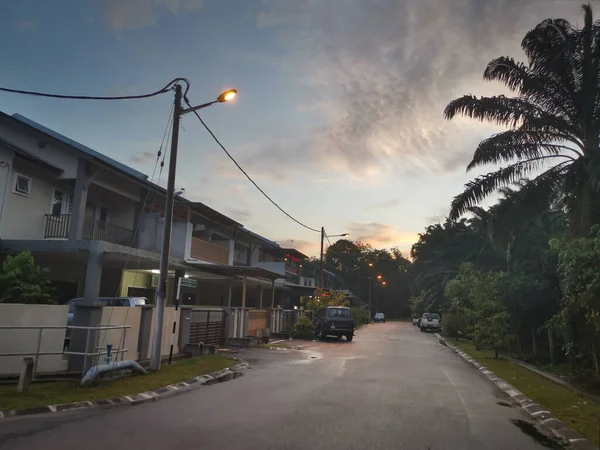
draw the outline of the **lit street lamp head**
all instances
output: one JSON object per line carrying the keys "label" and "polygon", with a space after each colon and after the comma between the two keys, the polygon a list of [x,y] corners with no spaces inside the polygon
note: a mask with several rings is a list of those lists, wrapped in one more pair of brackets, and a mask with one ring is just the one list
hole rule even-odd
{"label": "lit street lamp head", "polygon": [[378,280],[379,279],[382,279],[382,275],[377,275]]}
{"label": "lit street lamp head", "polygon": [[232,100],[237,94],[237,90],[235,89],[230,89],[220,94],[217,98],[218,102],[224,102]]}

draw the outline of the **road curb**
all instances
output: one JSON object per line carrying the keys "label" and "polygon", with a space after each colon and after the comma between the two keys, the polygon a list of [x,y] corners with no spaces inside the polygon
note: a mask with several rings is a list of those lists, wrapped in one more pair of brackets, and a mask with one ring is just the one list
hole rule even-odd
{"label": "road curb", "polygon": [[229,358],[234,359],[238,362],[231,367],[200,376],[170,385],[164,386],[155,390],[106,399],[87,401],[56,405],[50,405],[18,410],[8,410],[0,411],[0,420],[25,416],[34,416],[79,410],[85,410],[95,408],[102,408],[115,407],[127,405],[137,405],[150,402],[154,402],[170,396],[177,395],[202,386],[216,383],[229,381],[244,375],[246,369],[250,368],[249,363],[240,358],[234,357]]}
{"label": "road curb", "polygon": [[478,369],[479,373],[505,393],[511,397],[532,419],[534,419],[544,427],[551,430],[554,435],[568,444],[570,448],[578,450],[598,450],[589,441],[574,430],[568,427],[561,421],[534,401],[529,398],[481,364],[476,361],[467,354],[452,344],[446,341],[446,339],[437,333],[434,333],[440,343],[446,346],[463,359],[473,366]]}

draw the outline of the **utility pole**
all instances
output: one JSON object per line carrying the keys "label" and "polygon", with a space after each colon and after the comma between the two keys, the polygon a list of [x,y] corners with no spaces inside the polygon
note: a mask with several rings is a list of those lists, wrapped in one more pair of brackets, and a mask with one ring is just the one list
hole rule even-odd
{"label": "utility pole", "polygon": [[175,182],[179,131],[180,125],[182,94],[182,88],[178,83],[175,87],[175,93],[171,145],[165,207],[164,220],[164,231],[159,270],[160,269],[153,333],[153,338],[151,352],[151,369],[160,371],[161,361],[162,332],[163,328],[169,264],[174,201],[175,197]]}
{"label": "utility pole", "polygon": [[320,276],[319,287],[321,291],[321,295],[323,290],[324,272],[324,248],[325,230],[323,226],[321,229],[321,235],[320,256]]}
{"label": "utility pole", "polygon": [[371,276],[368,277],[369,283],[369,287],[368,285],[369,291],[368,289],[369,307],[369,323],[370,323],[372,316],[372,283]]}

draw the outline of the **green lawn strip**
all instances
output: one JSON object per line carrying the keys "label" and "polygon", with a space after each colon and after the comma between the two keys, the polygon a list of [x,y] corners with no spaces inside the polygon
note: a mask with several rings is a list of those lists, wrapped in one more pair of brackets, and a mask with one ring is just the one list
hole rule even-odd
{"label": "green lawn strip", "polygon": [[219,355],[209,355],[175,362],[171,365],[163,364],[160,371],[142,375],[132,376],[113,381],[101,381],[97,386],[84,388],[79,386],[79,380],[75,381],[37,382],[31,384],[27,393],[21,394],[16,393],[16,384],[0,385],[0,410],[24,409],[41,406],[111,398],[154,390],[164,386],[187,380],[192,378],[235,365],[237,361],[231,358]]}
{"label": "green lawn strip", "polygon": [[472,342],[449,340],[453,344],[459,347],[480,363],[527,396],[549,411],[556,417],[587,438],[596,445],[600,444],[599,435],[600,404],[592,400],[555,383],[513,363],[504,358],[494,359],[491,352],[476,350]]}
{"label": "green lawn strip", "polygon": [[262,344],[261,343],[260,348],[276,348],[287,349],[291,349],[294,348],[286,344],[277,343],[279,344]]}

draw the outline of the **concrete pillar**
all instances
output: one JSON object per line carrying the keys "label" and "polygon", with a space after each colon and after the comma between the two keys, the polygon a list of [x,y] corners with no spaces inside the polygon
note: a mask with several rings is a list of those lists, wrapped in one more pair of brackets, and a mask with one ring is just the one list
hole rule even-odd
{"label": "concrete pillar", "polygon": [[263,307],[263,296],[264,288],[262,284],[260,286],[259,303],[259,309],[262,309]]}
{"label": "concrete pillar", "polygon": [[271,300],[271,308],[274,308],[275,304],[275,280],[273,280],[272,283]]}
{"label": "concrete pillar", "polygon": [[70,223],[69,241],[82,240],[85,218],[85,213],[87,201],[88,189],[96,174],[96,173],[92,168],[90,163],[80,157],[78,164],[74,192],[72,211]]}
{"label": "concrete pillar", "polygon": [[[99,330],[72,329],[70,339],[69,348],[69,352],[94,353],[99,335]],[[80,327],[96,327],[101,324],[102,314],[102,306],[98,304],[92,305],[83,303],[76,306],[72,325]],[[68,370],[82,372],[87,371],[93,364],[97,363],[99,357],[90,356],[86,357],[79,355],[68,355]]]}
{"label": "concrete pillar", "polygon": [[83,303],[88,304],[92,304],[98,301],[102,275],[102,254],[100,253],[98,241],[94,241],[90,244],[90,248],[87,261],[83,299]]}
{"label": "concrete pillar", "polygon": [[138,344],[139,360],[144,360],[148,359],[148,355],[150,346],[151,327],[154,305],[146,305],[141,307],[142,308],[138,340]]}
{"label": "concrete pillar", "polygon": [[235,241],[235,239],[232,232],[232,236],[229,241],[228,266],[233,266],[234,264]]}
{"label": "concrete pillar", "polygon": [[239,337],[245,337],[246,335],[245,330],[247,322],[246,317],[247,316],[246,311],[246,304],[247,282],[247,276],[244,274],[242,282],[242,297],[240,321],[240,330]]}
{"label": "concrete pillar", "polygon": [[140,192],[140,196],[141,200],[135,204],[134,209],[134,218],[133,223],[134,239],[132,244],[134,248],[139,248],[139,236],[142,229],[140,222],[144,216],[143,206],[147,204],[146,200],[149,194],[147,188],[142,188]]}
{"label": "concrete pillar", "polygon": [[247,285],[247,276],[245,275],[243,276],[242,285],[242,301],[241,305],[243,309],[244,308],[246,307],[246,303]]}

